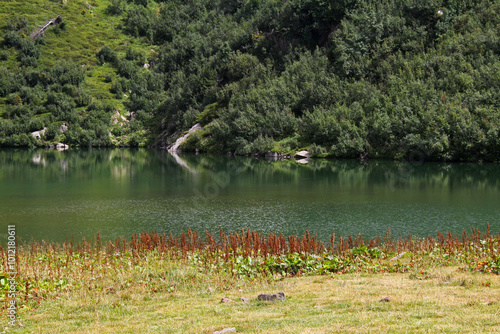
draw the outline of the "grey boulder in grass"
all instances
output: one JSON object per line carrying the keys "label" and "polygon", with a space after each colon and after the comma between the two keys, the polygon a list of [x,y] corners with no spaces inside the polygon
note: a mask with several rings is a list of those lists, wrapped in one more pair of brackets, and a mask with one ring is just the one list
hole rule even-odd
{"label": "grey boulder in grass", "polygon": [[260,301],[277,301],[275,300],[284,301],[286,298],[285,293],[283,292],[277,292],[279,293],[269,294],[262,294],[258,295],[257,299]]}

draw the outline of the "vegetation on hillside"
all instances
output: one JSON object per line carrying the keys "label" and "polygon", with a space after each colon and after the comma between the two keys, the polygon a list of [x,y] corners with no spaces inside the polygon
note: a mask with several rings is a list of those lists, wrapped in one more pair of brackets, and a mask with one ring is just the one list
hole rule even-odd
{"label": "vegetation on hillside", "polygon": [[[83,2],[74,0],[65,26],[53,27],[41,41],[30,42],[26,26],[34,26],[19,13],[4,27],[0,66],[0,144],[6,146],[40,145],[57,140],[80,146],[125,145],[167,145],[197,122],[205,126],[203,130],[193,133],[181,149],[246,154],[276,151],[288,153],[300,148],[309,148],[315,156],[389,158],[403,159],[417,152],[426,159],[450,161],[498,161],[500,157],[500,36],[500,0],[405,0],[401,1],[345,0],[340,1],[308,0],[277,1],[267,0],[213,0],[183,1],[121,0],[93,1],[93,14],[83,13]],[[44,57],[52,49],[44,47],[65,35],[74,37],[80,30],[67,30],[74,20],[87,16],[100,16],[92,23],[117,22],[110,26],[119,37],[108,34],[94,46],[95,54],[81,67],[80,49],[71,54],[72,62],[65,61],[55,66],[75,80],[70,82],[49,81],[43,76],[52,71]],[[38,143],[27,134],[43,127],[50,129],[49,136]],[[62,121],[68,124],[69,131],[63,135],[54,131]],[[105,73],[102,83],[93,73]],[[83,34],[89,43],[97,36]]]}

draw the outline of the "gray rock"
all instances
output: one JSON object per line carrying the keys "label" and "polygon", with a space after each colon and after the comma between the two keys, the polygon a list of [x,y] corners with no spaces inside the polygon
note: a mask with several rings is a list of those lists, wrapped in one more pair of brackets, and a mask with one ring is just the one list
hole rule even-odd
{"label": "gray rock", "polygon": [[112,116],[112,124],[115,125],[123,125],[128,122],[127,118],[120,114],[121,113],[117,110],[115,110],[113,115]]}
{"label": "gray rock", "polygon": [[59,143],[57,144],[56,145],[56,150],[66,150],[70,147],[67,144]]}
{"label": "gray rock", "polygon": [[262,294],[258,295],[257,299],[260,301],[274,301],[278,300],[282,301],[286,299],[285,293],[283,292],[277,292],[279,293],[269,294]]}
{"label": "gray rock", "polygon": [[224,329],[219,331],[215,331],[214,334],[221,334],[230,333],[234,333],[236,332],[236,328],[226,328]]}
{"label": "gray rock", "polygon": [[203,129],[203,127],[198,123],[197,123],[183,136],[178,138],[175,143],[171,145],[168,147],[168,151],[172,153],[173,152],[177,152],[180,145],[188,138],[190,134],[196,131]]}
{"label": "gray rock", "polygon": [[36,131],[31,133],[31,134],[36,140],[40,140],[43,135],[44,135],[47,128],[43,128],[42,130]]}
{"label": "gray rock", "polygon": [[311,155],[310,152],[303,150],[305,151],[300,151],[295,153],[295,158],[303,159],[305,158],[307,158],[305,159],[310,158]]}
{"label": "gray rock", "polygon": [[244,303],[249,303],[250,301],[250,299],[242,297],[240,297],[240,300]]}
{"label": "gray rock", "polygon": [[67,131],[68,131],[68,125],[67,127],[66,123],[65,123],[61,124],[61,125],[58,131],[61,133],[63,133]]}

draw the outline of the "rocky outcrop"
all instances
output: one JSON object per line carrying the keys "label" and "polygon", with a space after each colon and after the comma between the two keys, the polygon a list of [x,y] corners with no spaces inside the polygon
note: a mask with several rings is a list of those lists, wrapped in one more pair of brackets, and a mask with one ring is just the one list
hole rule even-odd
{"label": "rocky outcrop", "polygon": [[311,155],[310,152],[304,150],[302,151],[296,152],[295,154],[295,158],[298,159],[306,159],[310,158]]}
{"label": "rocky outcrop", "polygon": [[115,125],[123,125],[128,122],[127,119],[127,118],[120,114],[121,113],[117,110],[116,109],[114,113],[112,116],[112,124]]}
{"label": "rocky outcrop", "polygon": [[266,158],[277,159],[279,158],[279,156],[277,152],[269,152],[265,153],[265,156]]}
{"label": "rocky outcrop", "polygon": [[66,133],[64,132],[68,131],[68,125],[67,127],[66,123],[62,123],[64,124],[60,124],[62,125],[60,126],[58,131],[61,133]]}
{"label": "rocky outcrop", "polygon": [[61,143],[59,143],[55,145],[56,150],[62,151],[60,150],[65,150],[69,149],[69,146],[67,144]]}
{"label": "rocky outcrop", "polygon": [[176,142],[167,148],[169,152],[176,152],[180,151],[178,149],[181,144],[188,138],[190,134],[198,130],[200,130],[204,128],[198,123],[196,123],[185,135],[177,139]]}
{"label": "rocky outcrop", "polygon": [[47,128],[43,128],[42,130],[32,132],[31,135],[37,140],[41,140],[41,137],[44,136],[45,132]]}

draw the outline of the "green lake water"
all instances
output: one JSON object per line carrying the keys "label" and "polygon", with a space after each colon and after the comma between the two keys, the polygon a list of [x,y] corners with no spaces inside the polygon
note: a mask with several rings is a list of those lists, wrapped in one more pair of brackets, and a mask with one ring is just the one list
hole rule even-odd
{"label": "green lake water", "polygon": [[435,236],[437,231],[461,234],[464,229],[469,232],[474,227],[485,230],[488,221],[493,233],[500,232],[500,164],[419,163],[380,161],[313,160],[304,166],[295,162],[215,155],[172,155],[164,151],[144,149],[102,149],[57,151],[51,150],[10,150],[0,150],[0,242],[6,242],[7,225],[15,225],[17,235],[22,239],[62,241],[72,236],[76,239],[93,237],[99,230],[103,238],[130,237],[133,233],[153,230],[162,233],[180,234],[188,229],[217,233],[222,227],[226,233],[250,229],[264,233],[302,234],[307,230],[326,241],[333,231],[338,235],[384,236],[390,227],[393,237],[406,236],[410,231],[413,236]]}

